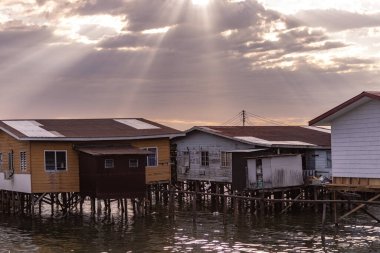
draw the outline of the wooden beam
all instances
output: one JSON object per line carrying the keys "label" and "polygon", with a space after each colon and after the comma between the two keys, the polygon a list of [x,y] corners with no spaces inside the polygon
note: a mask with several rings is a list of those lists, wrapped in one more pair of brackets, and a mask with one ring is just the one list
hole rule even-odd
{"label": "wooden beam", "polygon": [[[361,204],[359,205],[355,208],[350,211],[339,218],[339,220],[341,220],[347,217],[353,213],[357,211],[367,205],[365,204]],[[368,202],[371,202],[379,198],[380,198],[380,194],[379,194],[374,197],[368,200]]]}
{"label": "wooden beam", "polygon": [[[293,204],[295,202],[291,202],[286,208],[282,210],[280,214],[282,214],[286,212]],[[293,199],[296,200],[301,197],[303,192],[301,190],[301,193],[297,196],[295,196],[297,197]]]}
{"label": "wooden beam", "polygon": [[365,209],[360,209],[361,211],[365,213],[369,216],[374,219],[379,223],[380,223],[380,220],[374,215],[367,210]]}

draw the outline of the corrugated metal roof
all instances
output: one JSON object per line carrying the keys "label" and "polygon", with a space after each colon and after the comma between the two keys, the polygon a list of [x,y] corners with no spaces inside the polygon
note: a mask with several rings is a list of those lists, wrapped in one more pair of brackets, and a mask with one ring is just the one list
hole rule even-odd
{"label": "corrugated metal roof", "polygon": [[[330,147],[331,143],[331,135],[326,131],[321,131],[298,126],[208,126],[206,127],[195,127],[187,131],[200,130],[212,134],[247,143],[271,147],[280,146],[278,147],[287,146],[294,147],[298,146],[302,147]],[[210,128],[214,131],[209,131]]]}
{"label": "corrugated metal roof", "polygon": [[97,146],[99,147],[94,146],[92,147],[79,147],[75,149],[78,150],[78,151],[95,156],[110,155],[145,155],[152,154],[152,152],[134,147],[130,146]]}
{"label": "corrugated metal roof", "polygon": [[[33,140],[59,140],[63,141],[74,140],[116,140],[123,139],[146,138],[173,137],[183,135],[181,131],[141,118],[135,118],[131,119],[60,119],[12,120],[0,121],[0,129],[4,131],[18,139]],[[135,123],[134,126],[119,122],[116,120],[131,120]]]}

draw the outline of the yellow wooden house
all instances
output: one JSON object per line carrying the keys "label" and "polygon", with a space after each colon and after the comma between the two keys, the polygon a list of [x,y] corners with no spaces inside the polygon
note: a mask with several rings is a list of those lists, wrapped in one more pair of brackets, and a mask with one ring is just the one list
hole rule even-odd
{"label": "yellow wooden house", "polygon": [[[33,120],[6,120],[0,121],[0,190],[27,193],[47,193],[80,192],[80,169],[79,162],[80,152],[77,147],[86,146],[114,147],[115,145],[132,147],[148,151],[146,155],[145,182],[149,184],[160,182],[169,182],[171,178],[170,153],[170,139],[183,134],[179,131],[145,119],[137,118],[121,118],[117,119],[55,119]],[[107,160],[104,165],[107,166]]]}

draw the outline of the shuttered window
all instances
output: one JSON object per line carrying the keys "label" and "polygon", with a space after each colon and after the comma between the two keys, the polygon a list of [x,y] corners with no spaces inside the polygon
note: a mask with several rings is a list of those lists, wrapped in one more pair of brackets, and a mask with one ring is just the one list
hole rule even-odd
{"label": "shuttered window", "polygon": [[225,152],[221,151],[221,167],[230,167],[231,165],[231,160],[232,154],[230,153]]}
{"label": "shuttered window", "polygon": [[20,170],[22,171],[26,171],[27,167],[27,160],[26,153],[25,151],[21,151],[20,154]]}
{"label": "shuttered window", "polygon": [[209,152],[207,151],[201,151],[201,166],[204,166],[208,167],[209,165]]}
{"label": "shuttered window", "polygon": [[105,163],[104,167],[107,168],[114,168],[114,159],[105,159]]}

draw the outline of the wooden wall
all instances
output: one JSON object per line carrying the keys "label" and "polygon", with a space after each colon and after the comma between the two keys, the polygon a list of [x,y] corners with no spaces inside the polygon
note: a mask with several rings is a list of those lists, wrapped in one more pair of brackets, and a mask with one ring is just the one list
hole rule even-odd
{"label": "wooden wall", "polygon": [[318,150],[306,150],[305,154],[306,162],[306,170],[315,170],[316,175],[321,176],[321,175],[326,177],[331,178],[332,174],[331,161],[329,165],[327,162],[327,154],[329,151],[331,155],[331,151],[330,149],[322,150],[316,149]]}
{"label": "wooden wall", "polygon": [[302,162],[301,155],[295,155],[293,156],[282,156],[265,158],[261,158],[262,164],[262,180],[263,180],[261,184],[257,184],[258,180],[257,176],[256,159],[248,159],[248,172],[246,177],[248,177],[247,188],[251,189],[264,188],[264,189],[277,188],[295,186],[303,185]]}
{"label": "wooden wall", "polygon": [[[36,193],[51,192],[79,192],[79,164],[78,153],[73,148],[74,143],[70,142],[26,141],[19,141],[4,132],[0,131],[0,150],[3,154],[3,163],[0,172],[4,172],[4,169],[8,169],[8,153],[13,149],[14,155],[14,168],[16,174],[30,174],[32,182],[32,192]],[[170,153],[170,143],[169,138],[154,139],[112,142],[112,141],[98,143],[102,143],[114,144],[127,143],[140,148],[155,147],[158,149],[158,165],[153,167],[146,167],[146,183],[167,182],[171,180]],[[44,150],[63,150],[67,151],[67,171],[45,171]],[[20,151],[26,151],[27,155],[27,169],[21,173],[20,166]]]}
{"label": "wooden wall", "polygon": [[372,178],[360,178],[340,177],[334,177],[333,180],[333,184],[345,186],[353,186],[371,188],[371,186],[373,186],[377,188],[380,187],[380,179]]}
{"label": "wooden wall", "polygon": [[373,100],[360,106],[336,119],[332,123],[332,173],[334,178],[371,178],[376,179],[380,178],[380,101]]}
{"label": "wooden wall", "polygon": [[[194,132],[188,133],[186,137],[180,137],[173,140],[177,147],[177,176],[179,181],[192,180],[200,180],[218,182],[232,182],[232,166],[226,167],[221,167],[221,158],[220,156],[222,151],[229,151],[237,149],[241,149],[254,148],[254,145],[245,144],[241,143],[198,131],[192,131]],[[209,166],[201,166],[201,151],[209,151]],[[190,152],[190,165],[188,169],[186,169],[185,158],[184,152]]]}
{"label": "wooden wall", "polygon": [[[79,192],[79,163],[77,151],[73,150],[73,143],[69,142],[39,142],[33,141],[31,144],[31,161],[32,183],[32,192],[36,193],[51,192]],[[44,153],[45,150],[63,150],[67,151],[67,171],[57,171],[51,172],[45,170]]]}
{"label": "wooden wall", "polygon": [[[31,156],[30,151],[30,143],[26,141],[19,141],[2,131],[0,131],[0,151],[3,155],[3,159],[2,163],[0,167],[0,190],[16,191],[17,192],[31,193],[31,189],[30,160]],[[9,165],[8,153],[13,151],[13,163],[14,173],[11,179],[8,179],[4,177],[5,171],[8,171]],[[26,170],[21,171],[20,160],[20,152],[26,152]]]}
{"label": "wooden wall", "polygon": [[[31,156],[30,149],[30,143],[27,141],[19,141],[2,131],[0,131],[0,151],[3,155],[3,160],[2,165],[0,169],[2,171],[8,170],[9,161],[8,160],[8,152],[11,152],[13,149],[13,155],[14,169],[16,174],[29,174],[30,172],[30,160]],[[27,158],[27,168],[25,171],[21,171],[20,166],[20,152],[23,152],[22,151],[26,152]]]}
{"label": "wooden wall", "polygon": [[141,148],[153,147],[157,147],[158,153],[157,155],[158,159],[158,165],[154,167],[146,166],[146,183],[149,184],[157,182],[169,182],[171,178],[170,154],[170,143],[169,138],[161,138],[159,139],[135,140],[130,142],[133,146]]}
{"label": "wooden wall", "polygon": [[[97,156],[93,156],[83,153],[79,153],[80,171],[80,191],[82,195],[100,198],[131,198],[144,197],[146,192],[145,173],[146,155],[117,155]],[[105,168],[105,159],[114,159],[114,168]],[[129,168],[129,159],[138,159],[138,168]]]}

